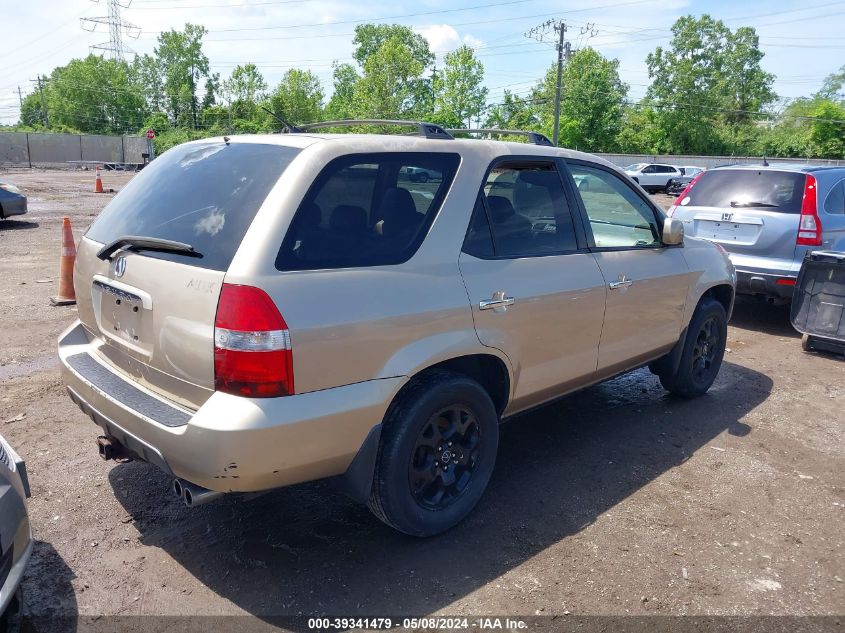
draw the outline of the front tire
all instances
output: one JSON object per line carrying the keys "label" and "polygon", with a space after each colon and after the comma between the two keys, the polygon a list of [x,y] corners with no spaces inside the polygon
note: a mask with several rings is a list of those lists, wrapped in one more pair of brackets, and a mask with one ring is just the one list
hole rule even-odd
{"label": "front tire", "polygon": [[724,356],[727,338],[727,319],[724,307],[717,301],[707,298],[698,305],[689,325],[677,369],[673,372],[667,371],[658,374],[661,383],[666,390],[676,395],[687,398],[700,396],[707,392],[718,374]]}
{"label": "front tire", "polygon": [[390,407],[385,417],[369,504],[371,511],[386,524],[409,535],[427,537],[446,531],[466,517],[479,501],[488,483],[494,467],[498,444],[498,415],[489,394],[475,381],[464,375],[444,370],[434,370],[412,380]]}

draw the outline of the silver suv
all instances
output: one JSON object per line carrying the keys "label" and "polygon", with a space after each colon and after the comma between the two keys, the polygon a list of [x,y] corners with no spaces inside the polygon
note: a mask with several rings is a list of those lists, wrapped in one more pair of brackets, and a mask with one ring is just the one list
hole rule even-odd
{"label": "silver suv", "polygon": [[21,584],[26,566],[33,549],[32,535],[25,501],[30,495],[29,485],[25,463],[0,435],[0,633],[13,633],[19,630],[22,611]]}
{"label": "silver suv", "polygon": [[[80,242],[74,278],[80,318],[61,335],[58,350],[70,398],[104,430],[99,442],[102,457],[132,456],[150,462],[174,477],[174,490],[191,506],[228,492],[264,490],[332,476],[389,525],[420,537],[444,531],[466,516],[481,497],[495,464],[500,420],[647,363],[669,391],[691,398],[707,391],[720,369],[734,294],[734,271],[724,251],[704,240],[683,239],[680,222],[668,218],[615,166],[595,156],[542,145],[453,138],[439,127],[423,123],[419,136],[296,133],[211,139],[187,143],[166,152],[131,181],[99,215]],[[425,183],[408,180],[409,167],[436,175]]]}
{"label": "silver suv", "polygon": [[845,167],[823,167],[780,165],[747,165],[715,168],[705,172],[694,179],[669,210],[668,215],[681,220],[687,233],[716,242],[726,249],[737,270],[737,293],[763,295],[774,303],[785,303],[791,299],[799,270],[807,252],[815,250],[845,251]]}

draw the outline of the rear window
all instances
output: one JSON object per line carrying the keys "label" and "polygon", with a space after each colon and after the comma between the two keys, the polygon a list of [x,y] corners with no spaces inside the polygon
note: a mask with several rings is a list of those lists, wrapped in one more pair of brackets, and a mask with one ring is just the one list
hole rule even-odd
{"label": "rear window", "polygon": [[803,196],[805,177],[802,173],[761,170],[714,170],[705,172],[687,194],[687,198],[682,201],[682,205],[703,206],[740,209],[747,208],[764,209],[777,212],[800,214]]}
{"label": "rear window", "polygon": [[459,164],[459,155],[442,153],[378,153],[352,155],[333,160],[318,176],[296,213],[276,259],[276,267],[280,270],[301,270],[358,267],[397,264],[408,260],[419,247],[444,199]]}
{"label": "rear window", "polygon": [[193,266],[222,271],[227,270],[244,235],[270,190],[300,150],[283,146],[252,143],[233,143],[228,145],[221,141],[178,146],[164,153],[133,178],[99,215],[86,234],[88,238],[106,244],[126,235],[161,238],[190,244],[202,257],[188,257],[182,254],[142,251],[145,256],[188,263]]}

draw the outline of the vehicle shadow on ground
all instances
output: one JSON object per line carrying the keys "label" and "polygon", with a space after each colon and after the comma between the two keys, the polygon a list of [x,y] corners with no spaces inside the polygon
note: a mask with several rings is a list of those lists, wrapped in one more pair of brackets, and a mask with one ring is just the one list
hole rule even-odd
{"label": "vehicle shadow on ground", "polygon": [[[23,586],[24,615],[20,633],[70,633],[76,630],[76,618],[78,607],[72,581],[76,576],[66,562],[50,543],[35,540],[31,558],[26,571]],[[27,592],[27,587],[38,584],[38,591]]]}
{"label": "vehicle shadow on ground", "polygon": [[760,297],[738,295],[736,301],[732,317],[729,325],[740,329],[757,331],[776,336],[795,338],[800,338],[801,334],[794,329],[790,321],[790,305],[770,305]]}
{"label": "vehicle shadow on ground", "polygon": [[268,619],[275,615],[425,615],[442,608],[480,588],[554,544],[584,529],[609,509],[690,456],[724,431],[742,437],[753,430],[739,420],[768,397],[773,383],[763,374],[727,362],[710,394],[693,401],[668,396],[647,370],[640,369],[504,424],[496,469],[488,490],[476,510],[465,522],[443,535],[423,541],[402,535],[381,524],[363,507],[357,506],[321,482],[283,489],[248,501],[233,495],[190,511],[171,495],[167,478],[151,466],[134,462],[112,469],[109,478],[119,501],[133,517],[143,543],[164,550],[206,586],[244,610]]}
{"label": "vehicle shadow on ground", "polygon": [[0,231],[8,231],[26,229],[38,228],[39,224],[38,222],[9,219],[0,220]]}

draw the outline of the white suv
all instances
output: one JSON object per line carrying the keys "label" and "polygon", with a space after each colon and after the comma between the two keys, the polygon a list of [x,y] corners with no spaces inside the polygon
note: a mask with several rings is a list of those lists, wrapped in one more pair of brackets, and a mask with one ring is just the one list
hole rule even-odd
{"label": "white suv", "polygon": [[665,190],[670,180],[674,178],[678,178],[684,175],[680,169],[672,165],[645,163],[638,163],[627,166],[624,170],[626,174],[641,185],[646,191],[653,192]]}

